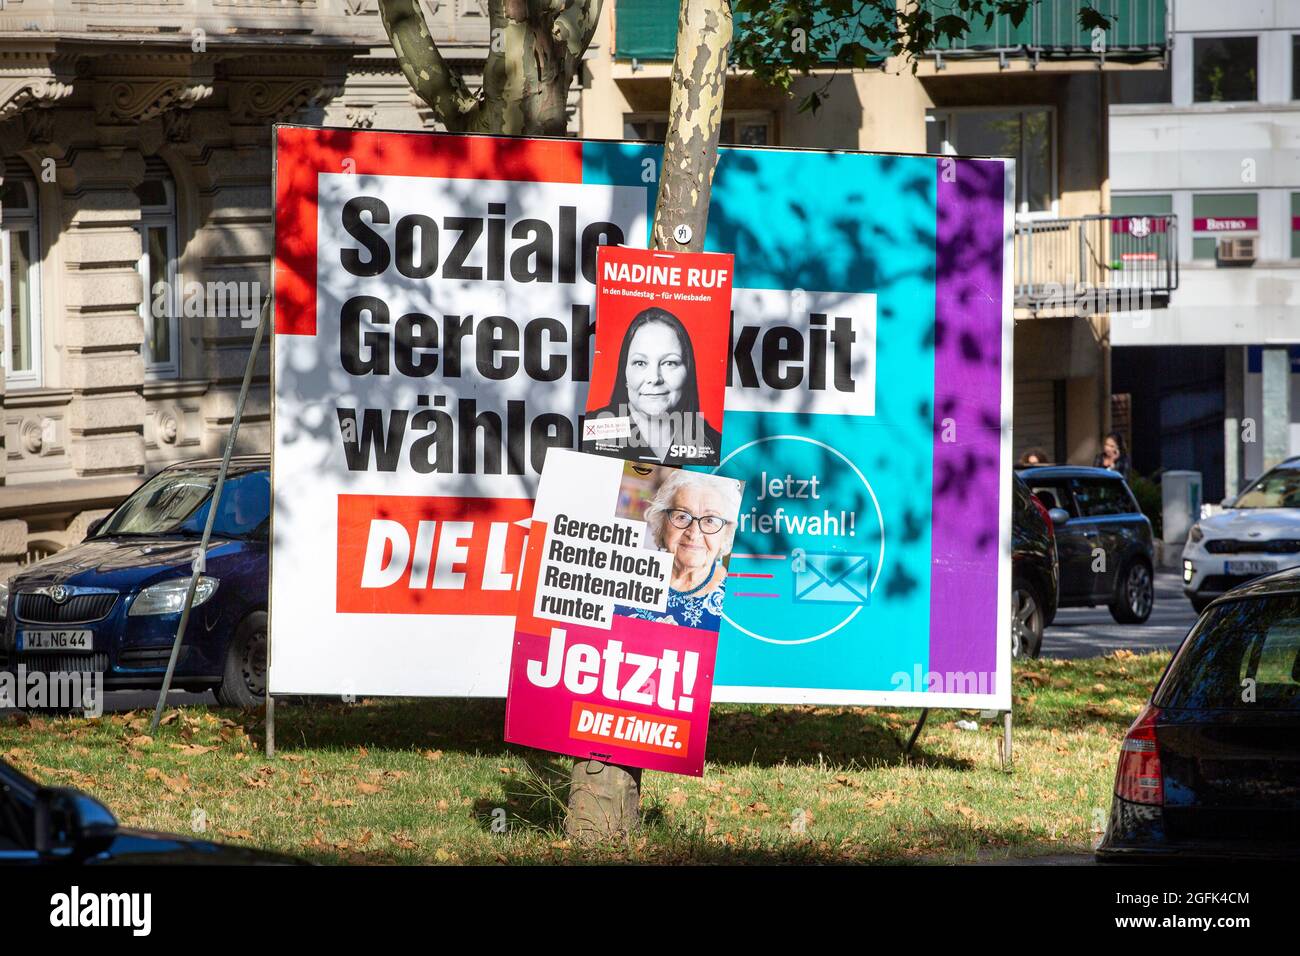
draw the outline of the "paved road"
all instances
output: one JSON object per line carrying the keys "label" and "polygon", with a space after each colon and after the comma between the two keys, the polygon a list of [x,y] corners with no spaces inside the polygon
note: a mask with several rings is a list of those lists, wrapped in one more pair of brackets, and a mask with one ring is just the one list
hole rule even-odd
{"label": "paved road", "polygon": [[[107,691],[104,695],[104,704],[103,709],[105,713],[121,713],[129,711],[147,711],[151,713],[156,706],[158,696],[156,691]],[[174,691],[169,694],[168,707],[218,706],[213,693],[195,693]],[[0,719],[4,719],[15,711],[11,708],[0,707]]]}
{"label": "paved road", "polygon": [[1122,648],[1137,651],[1156,649],[1172,649],[1178,645],[1198,617],[1182,593],[1181,578],[1176,572],[1159,572],[1156,576],[1156,599],[1151,617],[1142,625],[1122,625],[1115,622],[1106,607],[1060,609],[1053,623],[1045,632],[1042,653],[1044,657],[1070,658],[1100,656]]}

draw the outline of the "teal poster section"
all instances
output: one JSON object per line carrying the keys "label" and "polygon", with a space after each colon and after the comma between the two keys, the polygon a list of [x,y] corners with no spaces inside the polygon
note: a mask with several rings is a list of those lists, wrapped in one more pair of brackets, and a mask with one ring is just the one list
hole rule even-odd
{"label": "teal poster section", "polygon": [[[734,298],[733,363],[719,472],[747,482],[731,561],[715,681],[720,686],[800,690],[923,691],[908,681],[928,670],[931,629],[931,507],[934,447],[936,158],[723,148],[714,182],[706,250],[734,253],[736,290],[769,290],[783,295],[789,315],[748,337],[741,331],[743,291]],[[648,161],[658,162],[658,146],[589,143],[584,146],[584,180],[634,184],[644,182]],[[837,374],[853,385],[847,405],[813,383],[835,381]],[[796,327],[803,337],[800,351],[773,330]]]}

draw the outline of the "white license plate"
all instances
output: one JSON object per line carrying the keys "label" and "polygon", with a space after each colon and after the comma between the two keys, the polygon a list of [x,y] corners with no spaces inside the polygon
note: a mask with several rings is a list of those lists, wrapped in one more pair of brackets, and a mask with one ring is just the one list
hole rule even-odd
{"label": "white license plate", "polygon": [[87,652],[93,651],[93,631],[84,630],[29,630],[18,632],[18,649],[27,651],[44,650],[82,651]]}
{"label": "white license plate", "polygon": [[1253,560],[1225,561],[1225,573],[1231,575],[1251,574],[1258,575],[1270,573],[1277,569],[1274,562]]}

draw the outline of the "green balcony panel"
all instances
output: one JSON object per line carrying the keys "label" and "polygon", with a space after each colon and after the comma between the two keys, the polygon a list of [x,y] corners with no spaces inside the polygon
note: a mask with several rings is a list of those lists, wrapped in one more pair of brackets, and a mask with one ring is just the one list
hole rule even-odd
{"label": "green balcony panel", "polygon": [[[675,49],[677,18],[679,6],[678,0],[619,0],[615,5],[615,54],[617,59],[626,60],[664,61],[673,59]],[[734,29],[739,33],[745,30],[744,17],[737,17]],[[878,57],[882,62],[885,57],[882,52]],[[858,39],[847,35],[843,39]],[[874,10],[867,15],[874,17]]]}

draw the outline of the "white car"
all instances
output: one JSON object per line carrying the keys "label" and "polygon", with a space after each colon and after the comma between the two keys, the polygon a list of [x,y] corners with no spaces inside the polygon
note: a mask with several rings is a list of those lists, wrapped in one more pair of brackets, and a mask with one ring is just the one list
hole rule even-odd
{"label": "white car", "polygon": [[1183,551],[1184,592],[1198,613],[1214,598],[1236,586],[1264,574],[1300,566],[1300,456],[1284,461],[1257,479],[1234,499],[1224,501],[1224,512],[1200,520],[1191,529]]}

